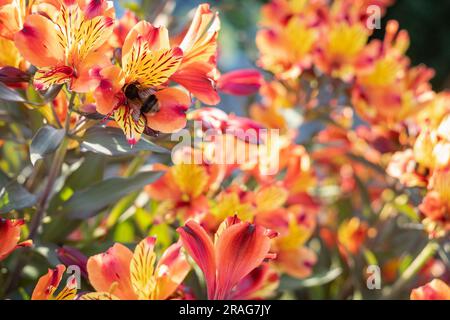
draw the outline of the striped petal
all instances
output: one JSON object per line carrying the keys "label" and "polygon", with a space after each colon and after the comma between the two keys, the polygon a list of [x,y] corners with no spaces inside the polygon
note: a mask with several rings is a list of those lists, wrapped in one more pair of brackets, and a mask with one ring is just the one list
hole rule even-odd
{"label": "striped petal", "polygon": [[79,300],[119,300],[119,298],[107,292],[91,292],[93,293],[88,293],[81,296]]}
{"label": "striped petal", "polygon": [[181,241],[170,246],[164,253],[157,265],[155,274],[156,278],[156,289],[153,298],[158,300],[162,300],[166,299],[175,292],[178,287],[183,281],[191,269],[184,253],[180,252],[182,247]]}
{"label": "striped petal", "polygon": [[263,262],[269,252],[270,246],[270,238],[268,234],[268,230],[260,226],[244,222],[232,224],[221,233],[215,244],[215,248],[217,255],[217,290],[214,298],[220,300],[229,298],[232,290],[235,285]]}
{"label": "striped petal", "polygon": [[57,300],[74,300],[76,296],[77,290],[77,286],[76,277],[72,276],[72,277],[68,282],[67,284],[54,299]]}
{"label": "striped petal", "polygon": [[122,61],[123,69],[126,75],[126,82],[129,83],[137,82],[143,87],[155,87],[168,81],[169,77],[177,70],[181,62],[183,55],[181,49],[177,48],[169,49],[162,49],[151,51],[149,42],[142,37],[138,37],[131,48],[128,53],[124,54]]}
{"label": "striped petal", "polygon": [[155,27],[148,22],[144,21],[140,21],[129,31],[124,41],[122,49],[122,53],[124,56],[128,54],[133,47],[137,40],[147,42],[149,50],[154,51],[165,49],[170,49],[170,42],[167,28],[163,27]]}
{"label": "striped petal", "polygon": [[203,4],[198,7],[193,20],[180,46],[185,53],[185,57],[183,60],[183,65],[197,61],[204,62],[210,62],[211,58],[215,56],[217,48],[217,42],[218,32],[220,28],[220,21],[217,13],[213,13],[210,9],[209,4]]}
{"label": "striped petal", "polygon": [[213,244],[208,234],[197,222],[190,220],[184,226],[177,229],[184,247],[192,258],[200,268],[204,274],[207,286],[208,298],[211,299],[214,297],[214,293],[216,289],[216,258]]}
{"label": "striped petal", "polygon": [[140,300],[148,300],[152,298],[152,295],[155,288],[154,267],[156,257],[154,249],[156,238],[152,237],[147,237],[138,244],[134,252],[130,267],[130,273],[132,285],[135,292]]}
{"label": "striped petal", "polygon": [[34,83],[35,87],[39,90],[46,90],[50,86],[56,84],[63,84],[67,82],[71,81],[74,74],[74,70],[70,67],[66,66],[60,66],[58,67],[46,68],[42,68],[38,70],[35,74],[34,79]]}
{"label": "striped petal", "polygon": [[92,19],[81,21],[80,25],[77,31],[75,39],[76,43],[79,43],[78,52],[78,57],[81,62],[92,52],[97,49],[107,41],[112,34],[114,25],[113,19],[109,17],[102,16],[98,16]]}
{"label": "striped petal", "polygon": [[33,291],[31,299],[34,300],[47,300],[52,299],[54,293],[58,286],[61,281],[63,274],[65,270],[65,266],[61,264],[54,269],[49,269],[47,274],[41,277],[35,287]]}
{"label": "striped petal", "polygon": [[139,140],[146,126],[146,118],[141,114],[136,116],[131,108],[126,106],[119,106],[114,113],[114,117],[116,122],[121,128],[126,136],[127,140],[130,145],[135,145]]}

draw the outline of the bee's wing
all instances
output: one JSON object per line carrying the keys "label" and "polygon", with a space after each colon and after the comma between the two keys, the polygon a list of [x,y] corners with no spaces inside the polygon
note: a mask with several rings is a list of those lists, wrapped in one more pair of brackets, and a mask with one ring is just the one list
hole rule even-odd
{"label": "bee's wing", "polygon": [[149,97],[155,93],[155,90],[154,90],[150,88],[146,89],[144,89],[139,91],[139,96],[142,101],[144,101]]}

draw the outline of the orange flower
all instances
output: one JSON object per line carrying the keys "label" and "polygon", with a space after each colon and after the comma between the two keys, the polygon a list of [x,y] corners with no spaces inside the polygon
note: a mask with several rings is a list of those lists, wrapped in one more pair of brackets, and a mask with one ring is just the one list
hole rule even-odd
{"label": "orange flower", "polygon": [[399,31],[398,21],[389,21],[386,30],[386,35],[384,41],[374,40],[366,47],[363,59],[366,63],[358,67],[355,82],[352,93],[352,101],[357,112],[366,120],[373,124],[380,124],[386,127],[392,127],[424,108],[428,102],[432,100],[434,94],[428,81],[433,77],[434,71],[423,66],[411,68],[409,60],[404,54],[409,46],[409,36],[405,30]]}
{"label": "orange flower", "polygon": [[147,237],[138,244],[133,252],[121,244],[116,244],[105,252],[89,258],[87,265],[89,280],[91,284],[97,292],[85,294],[80,299],[101,299],[150,300],[164,300],[169,298],[175,291],[182,282],[190,270],[190,267],[185,257],[181,252],[181,244],[177,243],[170,246],[163,254],[155,268],[156,255],[154,249],[156,238],[152,237]]}
{"label": "orange flower", "polygon": [[181,240],[185,248],[200,268],[204,274],[207,286],[207,293],[208,299],[222,300],[227,299],[233,299],[235,293],[233,290],[240,282],[245,277],[256,268],[267,258],[274,258],[274,255],[269,253],[270,245],[270,240],[277,234],[263,227],[245,222],[241,222],[237,217],[229,217],[221,225],[215,235],[214,243],[210,238],[206,231],[196,222],[192,220],[188,221],[185,226],[177,229],[180,235]]}
{"label": "orange flower", "polygon": [[[269,211],[261,211],[256,214],[256,222],[279,233],[279,237],[274,240],[274,251],[277,255],[277,259],[274,262],[277,268],[293,277],[300,278],[308,277],[313,272],[313,268],[317,261],[317,257],[314,251],[313,251],[305,245],[314,232],[316,225],[316,217],[315,210],[311,210],[300,205],[296,205],[288,208],[273,208]],[[272,191],[274,198],[278,194]]]}
{"label": "orange flower", "polygon": [[298,16],[292,16],[284,25],[275,27],[271,29],[264,29],[259,31],[256,38],[256,43],[260,53],[259,65],[265,69],[270,71],[278,77],[282,79],[290,78],[294,78],[300,75],[302,71],[311,67],[312,61],[313,46],[319,35],[316,27],[312,26],[310,22],[306,21]]}
{"label": "orange flower", "polygon": [[139,21],[138,17],[131,11],[126,10],[122,17],[118,20],[116,20],[113,35],[114,36],[109,39],[109,43],[112,48],[120,48],[122,47],[129,32]]}
{"label": "orange flower", "polygon": [[353,254],[357,254],[364,243],[367,237],[368,232],[369,228],[366,222],[361,221],[358,217],[354,217],[349,220],[344,221],[339,227],[338,232],[338,238],[339,244],[343,246],[347,251]]}
{"label": "orange flower", "polygon": [[[190,163],[180,163],[170,167],[158,164],[154,166],[155,170],[166,172],[163,176],[153,183],[147,186],[146,190],[152,198],[166,203],[174,211],[173,213],[184,220],[188,218],[200,218],[205,215],[209,207],[208,200],[206,196],[208,192],[213,192],[219,187],[224,175],[223,167],[216,165],[206,165]],[[179,156],[175,153],[175,157]]]}
{"label": "orange flower", "polygon": [[178,68],[183,57],[183,51],[178,47],[170,48],[168,33],[165,27],[155,27],[146,21],[141,21],[132,28],[126,38],[122,50],[121,67],[114,65],[105,68],[98,73],[99,84],[94,93],[97,104],[97,111],[105,115],[114,114],[115,120],[124,132],[129,143],[133,145],[139,140],[146,127],[166,133],[177,131],[184,127],[186,123],[185,112],[191,102],[189,96],[181,90],[174,88],[167,88],[163,86]]}
{"label": "orange flower", "polygon": [[109,62],[108,58],[100,49],[113,32],[113,18],[114,12],[110,1],[77,1],[63,0],[52,18],[38,14],[32,14],[27,17],[20,32],[16,33],[14,39],[16,45],[23,57],[38,68],[34,78],[34,84],[39,90],[43,90],[54,84],[68,83],[71,89],[77,92],[87,92],[96,80],[90,74],[90,70],[96,66],[104,66]]}
{"label": "orange flower", "polygon": [[31,299],[34,300],[72,300],[76,297],[77,285],[75,277],[71,277],[68,281],[65,287],[60,292],[58,295],[54,296],[54,294],[60,284],[63,275],[65,270],[66,270],[65,266],[60,264],[54,269],[49,269],[47,274],[41,277],[35,287]]}
{"label": "orange flower", "polygon": [[220,28],[220,21],[217,13],[213,13],[210,9],[209,4],[201,4],[197,9],[191,24],[179,46],[183,51],[184,55],[179,70],[170,78],[174,81],[180,84],[187,89],[202,102],[211,105],[215,105],[219,103],[220,99],[215,89],[215,83],[217,70],[216,66],[217,44],[217,39]]}
{"label": "orange flower", "polygon": [[410,297],[411,300],[450,300],[450,287],[444,282],[438,279],[435,279],[430,282],[418,288],[412,290]]}
{"label": "orange flower", "polygon": [[11,219],[11,220],[0,218],[0,261],[4,260],[12,251],[19,247],[30,246],[32,245],[32,241],[30,240],[19,243],[20,237],[20,232],[21,226],[25,223],[23,219],[15,220]]}
{"label": "orange flower", "polygon": [[387,168],[387,173],[391,176],[400,180],[401,183],[408,187],[426,186],[428,176],[424,176],[417,171],[417,164],[414,158],[413,150],[409,149],[406,150],[401,152],[396,152],[392,157]]}
{"label": "orange flower", "polygon": [[437,220],[441,219],[445,216],[447,209],[447,207],[445,203],[443,203],[438,192],[434,191],[430,191],[425,197],[422,202],[422,203],[419,207],[420,210],[429,218],[433,220]]}

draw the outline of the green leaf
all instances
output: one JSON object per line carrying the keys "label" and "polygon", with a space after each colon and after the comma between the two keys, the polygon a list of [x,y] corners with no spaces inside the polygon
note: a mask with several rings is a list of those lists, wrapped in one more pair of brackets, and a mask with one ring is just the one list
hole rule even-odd
{"label": "green leaf", "polygon": [[280,284],[280,290],[284,291],[285,290],[295,290],[303,288],[310,287],[320,286],[331,282],[341,275],[343,269],[339,268],[335,268],[328,271],[320,273],[312,277],[300,280],[293,278],[289,276],[285,276],[281,277]]}
{"label": "green leaf", "polygon": [[152,151],[156,153],[170,153],[170,151],[162,147],[155,144],[144,137],[142,137],[137,144],[132,147],[130,146],[121,130],[117,128],[107,127],[94,127],[89,129],[88,129],[81,143],[82,150],[86,150],[110,156],[122,155],[139,152],[140,151]]}
{"label": "green leaf", "polygon": [[9,179],[7,175],[0,171],[0,214],[8,213],[13,210],[19,210],[31,207],[36,203],[37,199],[34,195],[30,193],[18,183]]}
{"label": "green leaf", "polygon": [[378,265],[378,261],[375,254],[370,250],[366,248],[363,252],[365,259],[368,265]]}
{"label": "green leaf", "polygon": [[64,129],[56,129],[50,126],[45,126],[40,129],[33,138],[31,143],[30,150],[30,159],[33,166],[35,165],[36,161],[42,159],[47,155],[52,154],[58,147],[61,143],[64,137],[65,133]]}
{"label": "green leaf", "polygon": [[81,166],[69,175],[60,191],[54,195],[50,203],[48,211],[51,216],[51,222],[45,225],[44,231],[42,236],[45,241],[50,242],[58,241],[69,234],[81,224],[82,220],[69,220],[62,214],[60,214],[64,207],[66,202],[78,191],[86,189],[96,183],[102,182],[105,163],[105,156],[88,152]]}
{"label": "green leaf", "polygon": [[85,219],[94,216],[107,206],[117,201],[126,195],[144,187],[159,178],[163,174],[160,172],[141,172],[129,178],[118,177],[110,178],[95,184],[88,188],[75,193],[63,206],[63,214],[70,219]]}
{"label": "green leaf", "polygon": [[130,220],[126,220],[117,225],[117,226],[114,232],[114,241],[124,243],[131,243],[134,241],[135,237],[135,233],[133,224]]}

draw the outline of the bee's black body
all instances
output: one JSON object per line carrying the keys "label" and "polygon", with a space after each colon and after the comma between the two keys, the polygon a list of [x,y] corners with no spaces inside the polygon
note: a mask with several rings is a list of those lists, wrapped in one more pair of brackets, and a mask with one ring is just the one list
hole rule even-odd
{"label": "bee's black body", "polygon": [[146,113],[157,112],[159,109],[157,97],[153,94],[148,94],[147,90],[140,91],[138,87],[134,84],[130,84],[125,87],[124,93],[126,97],[133,105],[138,104],[140,105],[140,113]]}

